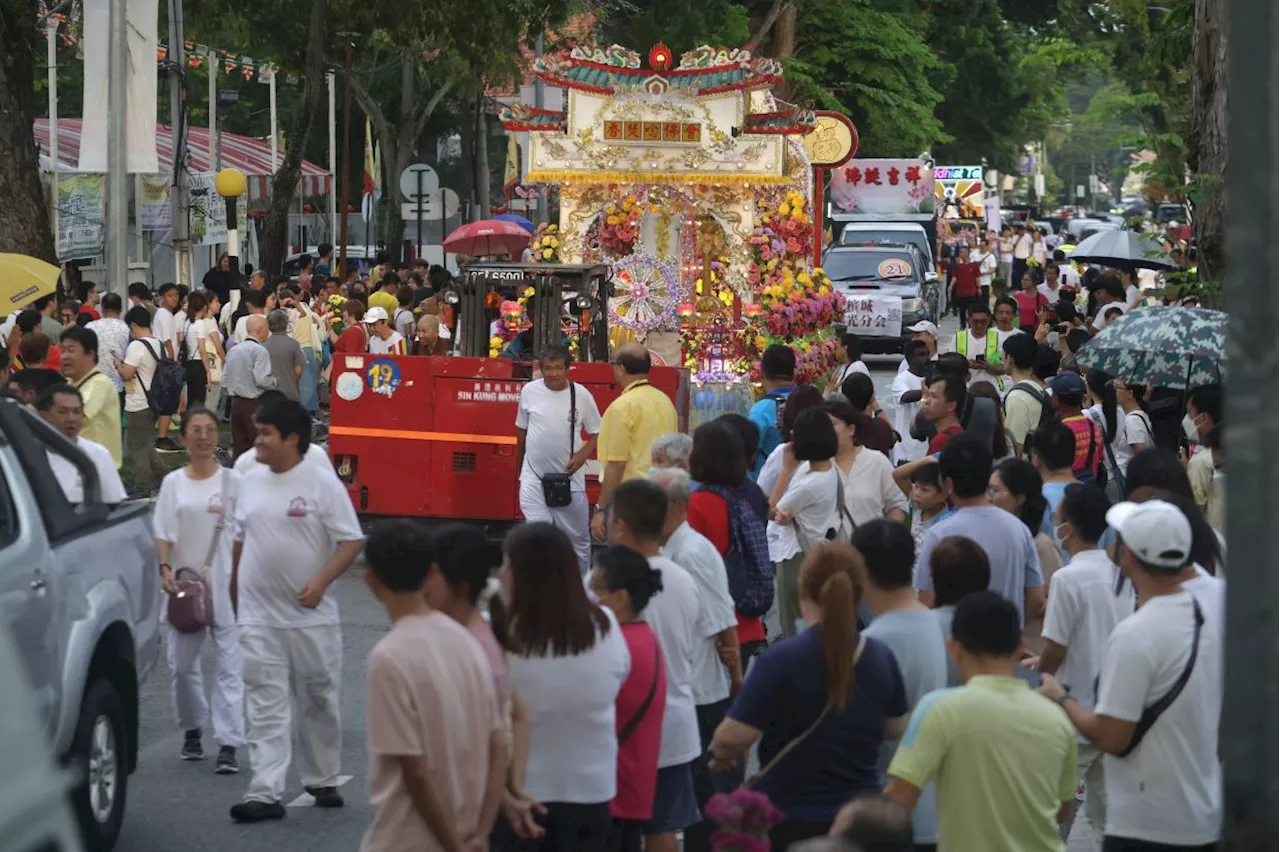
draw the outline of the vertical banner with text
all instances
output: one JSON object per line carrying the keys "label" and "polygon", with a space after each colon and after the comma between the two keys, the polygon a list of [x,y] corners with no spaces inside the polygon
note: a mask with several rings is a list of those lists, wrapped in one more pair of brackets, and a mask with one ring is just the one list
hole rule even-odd
{"label": "vertical banner with text", "polygon": [[58,185],[58,223],[57,250],[59,259],[63,261],[96,258],[102,253],[104,233],[106,175],[76,175],[60,178]]}

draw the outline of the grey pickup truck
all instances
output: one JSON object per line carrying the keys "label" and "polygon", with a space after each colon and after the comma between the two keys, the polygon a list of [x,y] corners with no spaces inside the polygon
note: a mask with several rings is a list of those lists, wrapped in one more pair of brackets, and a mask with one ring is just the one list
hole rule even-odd
{"label": "grey pickup truck", "polygon": [[[18,403],[0,399],[0,613],[6,619],[32,687],[36,709],[55,755],[76,774],[70,800],[87,849],[99,852],[114,847],[123,820],[128,776],[136,768],[139,749],[139,685],[158,657],[161,596],[149,505],[128,503],[112,506],[100,502],[101,491],[93,463],[72,443]],[[84,502],[70,503],[49,462],[56,455],[73,465],[83,485]]]}

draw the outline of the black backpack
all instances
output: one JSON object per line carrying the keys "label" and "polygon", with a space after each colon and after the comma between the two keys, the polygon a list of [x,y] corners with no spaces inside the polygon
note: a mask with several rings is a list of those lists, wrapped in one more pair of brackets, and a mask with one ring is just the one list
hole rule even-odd
{"label": "black backpack", "polygon": [[[1041,407],[1040,417],[1032,432],[1041,429],[1057,421],[1057,417],[1053,409],[1049,394],[1042,390],[1034,389],[1026,384],[1020,382],[1010,389],[1009,394],[1019,391],[1034,397],[1039,403]],[[1024,456],[1028,453],[1024,444]],[[1006,406],[1008,397],[1006,394]]]}
{"label": "black backpack", "polygon": [[162,346],[159,354],[147,340],[139,340],[157,362],[150,387],[142,385],[150,410],[157,415],[163,416],[176,414],[180,406],[181,396],[186,383],[186,371],[183,365],[168,357]]}

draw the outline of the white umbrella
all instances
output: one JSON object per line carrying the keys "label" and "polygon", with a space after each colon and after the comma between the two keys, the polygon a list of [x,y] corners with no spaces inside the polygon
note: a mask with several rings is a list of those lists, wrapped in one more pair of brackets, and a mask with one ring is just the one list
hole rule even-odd
{"label": "white umbrella", "polygon": [[1158,270],[1173,269],[1176,265],[1158,240],[1150,235],[1142,234],[1127,230],[1107,230],[1096,233],[1082,241],[1070,255],[1071,260],[1110,266],[1126,266]]}

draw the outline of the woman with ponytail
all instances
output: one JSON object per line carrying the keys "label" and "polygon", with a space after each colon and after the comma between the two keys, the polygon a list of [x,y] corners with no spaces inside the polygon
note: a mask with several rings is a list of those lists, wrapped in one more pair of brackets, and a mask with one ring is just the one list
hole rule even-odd
{"label": "woman with ponytail", "polygon": [[724,770],[739,763],[758,739],[761,769],[753,788],[768,795],[786,818],[771,834],[773,848],[783,849],[800,840],[825,835],[842,804],[860,793],[880,791],[881,783],[877,763],[881,742],[901,737],[906,726],[907,703],[902,676],[890,649],[876,639],[859,636],[855,612],[862,599],[864,564],[856,548],[841,542],[823,542],[807,553],[799,574],[799,606],[805,630],[768,648],[757,660],[711,744],[712,770]]}
{"label": "woman with ponytail", "polygon": [[1133,454],[1126,428],[1127,420],[1125,413],[1118,405],[1117,392],[1111,375],[1098,369],[1092,369],[1085,375],[1089,398],[1094,402],[1083,413],[1103,428],[1109,447],[1104,448],[1104,460],[1107,470],[1107,493],[1113,502],[1118,502],[1123,494],[1125,470]]}

